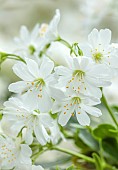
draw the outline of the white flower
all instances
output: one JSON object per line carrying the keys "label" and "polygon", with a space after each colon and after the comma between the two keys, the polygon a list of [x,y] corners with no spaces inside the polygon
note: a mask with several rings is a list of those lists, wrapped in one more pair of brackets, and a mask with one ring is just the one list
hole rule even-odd
{"label": "white flower", "polygon": [[[4,104],[5,107],[3,111],[4,117],[3,115],[2,123],[2,127],[5,133],[6,132],[9,136],[10,134],[9,132],[10,130],[15,133],[14,134],[16,137],[21,130],[21,129],[25,128],[25,132],[24,139],[26,143],[31,144],[33,141],[33,133],[35,134],[36,138],[41,145],[45,145],[46,143],[50,141],[50,137],[48,134],[48,128],[50,131],[50,127],[53,126],[53,120],[48,113],[42,113],[42,110],[36,106],[35,107],[35,103],[29,103],[22,98],[22,100],[14,97],[15,98],[10,98],[8,102],[7,100]],[[9,127],[10,127],[7,132],[5,124],[6,123],[10,124]]]}
{"label": "white flower", "polygon": [[101,111],[98,108],[94,107],[96,105],[100,103],[100,100],[98,99],[93,98],[89,96],[86,96],[76,92],[71,89],[70,89],[65,93],[64,94],[61,90],[58,94],[58,97],[55,93],[53,96],[56,100],[54,103],[52,110],[52,113],[55,113],[60,112],[58,121],[60,125],[65,126],[71,117],[72,116],[76,115],[77,119],[80,124],[84,126],[86,125],[90,125],[90,119],[88,115],[89,114],[93,116],[98,117],[102,115]]}
{"label": "white flower", "polygon": [[72,58],[70,62],[70,66],[68,68],[63,66],[59,66],[55,68],[55,72],[59,75],[58,86],[59,87],[66,87],[66,89],[69,89],[70,86],[73,86],[73,89],[79,93],[84,93],[87,95],[92,95],[96,97],[101,97],[101,92],[99,88],[97,87],[102,87],[106,86],[110,84],[110,80],[111,78],[110,73],[108,68],[101,64],[99,64],[97,65],[92,62],[92,60],[86,57],[79,58],[79,57],[77,58]]}
{"label": "white flower", "polygon": [[21,78],[24,81],[18,81],[20,82],[13,83],[9,86],[9,90],[16,93],[24,94],[24,95],[29,102],[36,102],[39,108],[41,108],[42,111],[49,111],[52,105],[52,100],[50,94],[50,85],[52,85],[53,79],[53,75],[51,75],[52,69],[53,71],[54,64],[51,60],[47,58],[43,58],[42,62],[40,66],[35,61],[30,59],[26,59],[26,64],[22,63],[18,63],[14,65],[13,70],[17,76]]}
{"label": "white flower", "polygon": [[93,29],[91,33],[88,36],[88,45],[84,47],[83,45],[83,48],[81,47],[83,49],[84,55],[85,55],[92,58],[93,59],[95,63],[103,63],[112,68],[118,68],[118,58],[117,54],[118,54],[113,46],[114,45],[110,45],[111,37],[111,31],[108,29],[101,29],[99,32],[97,29]]}
{"label": "white flower", "polygon": [[21,166],[19,165],[27,164],[31,164],[31,159],[30,159],[32,152],[29,146],[25,144],[23,144],[22,145],[21,140],[22,139],[18,138],[15,140],[12,139],[8,137],[0,136],[0,155],[1,169],[6,170],[13,169],[13,168],[17,169],[17,167]]}
{"label": "white flower", "polygon": [[17,48],[16,52],[23,51],[28,53],[26,54],[33,55],[34,53],[37,49],[39,45],[40,40],[39,33],[39,24],[37,24],[33,29],[31,33],[29,31],[26,26],[22,26],[20,30],[20,38],[17,38],[16,36],[15,41],[18,47]]}
{"label": "white flower", "polygon": [[37,24],[34,28],[31,33],[29,31],[26,26],[22,26],[20,32],[20,38],[15,38],[15,43],[16,41],[18,48],[17,46],[16,52],[19,53],[20,51],[24,51],[25,52],[30,56],[35,55],[35,53],[39,55],[39,54],[44,47],[52,41],[56,40],[58,36],[58,32],[57,30],[58,24],[60,20],[60,12],[57,8],[55,15],[49,24],[49,25],[44,23],[39,26],[39,24]]}

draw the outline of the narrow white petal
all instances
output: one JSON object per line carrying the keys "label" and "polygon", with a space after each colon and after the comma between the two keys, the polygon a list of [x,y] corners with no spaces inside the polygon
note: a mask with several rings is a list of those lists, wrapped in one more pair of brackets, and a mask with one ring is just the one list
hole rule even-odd
{"label": "narrow white petal", "polygon": [[101,110],[95,107],[84,105],[83,109],[88,113],[96,117],[98,117],[102,115],[102,114]]}
{"label": "narrow white petal", "polygon": [[77,111],[76,113],[76,115],[78,122],[81,124],[79,125],[86,126],[86,125],[89,126],[90,124],[90,120],[89,116],[84,112],[86,111],[81,110],[81,113],[79,115]]}
{"label": "narrow white petal", "polygon": [[91,44],[93,48],[96,48],[97,47],[99,38],[98,35],[99,34],[97,29],[93,29],[92,31],[88,36],[88,40],[90,44]]}
{"label": "narrow white petal", "polygon": [[18,82],[13,83],[9,85],[8,89],[10,90],[8,91],[11,91],[15,93],[21,93],[27,90],[29,86],[26,82],[22,81],[18,81]]}
{"label": "narrow white petal", "polygon": [[14,65],[13,68],[14,73],[23,80],[26,81],[33,81],[35,77],[30,74],[32,73],[29,72],[27,67],[26,64],[22,63],[18,63]]}
{"label": "narrow white petal", "polygon": [[47,75],[50,75],[54,67],[54,65],[53,61],[52,61],[48,58],[45,57],[45,59],[44,57],[40,67],[40,71],[44,78],[47,77],[49,76]]}
{"label": "narrow white petal", "polygon": [[111,30],[107,29],[101,29],[99,33],[100,38],[99,36],[101,42],[103,46],[103,47],[108,46],[111,40]]}
{"label": "narrow white petal", "polygon": [[72,112],[71,111],[67,111],[65,115],[64,112],[61,112],[59,116],[58,122],[61,126],[65,126],[69,120],[71,116]]}
{"label": "narrow white petal", "polygon": [[39,70],[38,65],[34,60],[26,58],[28,59],[26,59],[28,70],[35,78],[38,78],[39,76]]}

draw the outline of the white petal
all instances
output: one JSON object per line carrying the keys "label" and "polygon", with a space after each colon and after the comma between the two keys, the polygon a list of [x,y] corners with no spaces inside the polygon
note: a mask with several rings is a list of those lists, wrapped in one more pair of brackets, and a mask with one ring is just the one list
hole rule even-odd
{"label": "white petal", "polygon": [[39,24],[35,24],[37,25],[33,28],[31,35],[31,39],[35,39],[34,40],[39,36]]}
{"label": "white petal", "polygon": [[[26,133],[24,139],[25,141],[28,145],[32,144],[33,140],[33,133],[32,135],[33,131],[32,127],[28,127],[26,130]],[[29,128],[30,128],[30,129],[29,130]]]}
{"label": "white petal", "polygon": [[20,36],[22,41],[27,41],[28,43],[29,39],[29,32],[26,26],[21,26],[20,32]]}
{"label": "white petal", "polygon": [[92,31],[88,36],[88,40],[90,44],[91,44],[93,48],[96,48],[98,44],[98,38],[99,40],[98,34],[98,30],[97,29],[93,29]]}
{"label": "white petal", "polygon": [[39,70],[38,65],[34,60],[26,58],[28,59],[26,59],[28,70],[34,77],[38,78],[39,76]]}
{"label": "white petal", "polygon": [[33,81],[35,77],[30,74],[32,73],[29,72],[27,67],[26,64],[22,63],[18,63],[14,65],[13,68],[14,73],[23,80],[26,81]]}
{"label": "white petal", "polygon": [[51,97],[59,101],[61,101],[64,97],[65,99],[65,94],[64,93],[61,89],[53,87],[50,87],[51,93]]}
{"label": "white petal", "polygon": [[53,126],[53,120],[49,114],[47,113],[40,113],[39,118],[41,122],[45,127],[49,127]]}
{"label": "white petal", "polygon": [[96,117],[98,117],[102,115],[102,114],[101,110],[95,107],[84,105],[83,109],[88,113]]}
{"label": "white petal", "polygon": [[[34,129],[34,132],[38,141],[41,145],[45,145],[47,142],[47,135],[45,131],[44,132],[44,127],[42,126],[37,122],[37,124]],[[46,134],[46,135],[45,136],[45,134]]]}
{"label": "white petal", "polygon": [[75,70],[80,70],[80,65],[79,60],[76,56],[76,58],[73,58],[73,62],[74,64]]}
{"label": "white petal", "polygon": [[78,122],[81,124],[79,125],[86,126],[86,125],[89,126],[90,124],[90,120],[89,116],[84,112],[86,111],[81,110],[81,113],[79,115],[77,111],[76,113],[76,115]]}
{"label": "white petal", "polygon": [[23,157],[27,156],[25,157],[30,157],[32,155],[32,151],[30,147],[29,146],[25,144],[21,144],[21,153],[25,156]]}
{"label": "white petal", "polygon": [[38,165],[39,166],[32,165],[32,170],[44,170],[44,168],[42,166]]}
{"label": "white petal", "polygon": [[70,74],[72,74],[72,72],[70,71],[71,70],[63,66],[57,66],[59,67],[55,67],[55,69],[54,69],[56,73],[56,74],[64,76],[66,76]]}
{"label": "white petal", "polygon": [[40,71],[43,76],[43,78],[48,77],[48,75],[50,75],[54,67],[54,63],[48,58],[45,57],[42,62],[40,67]]}
{"label": "white petal", "polygon": [[67,111],[65,115],[64,112],[61,112],[59,116],[58,122],[61,126],[65,126],[69,120],[71,116],[72,112],[71,111]]}
{"label": "white petal", "polygon": [[103,46],[103,47],[108,46],[111,40],[111,30],[107,29],[101,29],[99,33],[100,36],[100,40]]}
{"label": "white petal", "polygon": [[55,101],[52,107],[52,114],[57,113],[61,111],[60,103]]}
{"label": "white petal", "polygon": [[27,90],[28,88],[28,84],[26,82],[22,81],[18,81],[18,82],[10,84],[8,88],[10,92],[11,91],[15,93],[21,93]]}
{"label": "white petal", "polygon": [[31,159],[30,158],[32,154],[32,150],[31,149],[28,145],[24,144],[21,144],[21,151],[18,159],[17,160],[20,165],[20,163],[23,164],[31,164]]}

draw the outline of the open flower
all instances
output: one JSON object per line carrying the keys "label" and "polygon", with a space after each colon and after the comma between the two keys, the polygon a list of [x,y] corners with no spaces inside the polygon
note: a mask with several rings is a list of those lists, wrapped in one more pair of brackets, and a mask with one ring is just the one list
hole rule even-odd
{"label": "open flower", "polygon": [[22,26],[20,32],[20,38],[16,37],[15,40],[16,43],[18,47],[17,47],[16,51],[17,53],[21,51],[27,52],[26,53],[30,56],[35,55],[35,53],[37,53],[39,54],[42,49],[49,43],[52,41],[57,39],[58,35],[58,24],[60,20],[60,12],[57,8],[55,15],[49,24],[49,25],[44,23],[40,25],[38,24],[36,25],[30,33],[26,26]]}
{"label": "open flower", "polygon": [[52,85],[53,79],[54,81],[53,76],[51,73],[53,69],[54,65],[54,64],[51,60],[47,58],[43,58],[42,62],[40,66],[34,60],[30,59],[26,59],[26,64],[22,63],[18,63],[13,66],[13,70],[17,76],[21,78],[24,81],[18,81],[20,82],[13,83],[9,86],[9,90],[16,93],[23,94],[26,98],[27,101],[32,102],[36,102],[39,108],[41,108],[41,110],[45,112],[50,110],[52,105],[52,100],[50,94],[50,85]]}
{"label": "open flower", "polygon": [[16,138],[16,140],[14,140],[8,137],[4,136],[0,136],[0,155],[1,169],[3,169],[7,170],[15,168],[17,170],[17,167],[19,167],[24,164],[31,164],[31,159],[30,159],[32,152],[29,146],[25,144],[23,144],[22,145],[21,140],[20,138]]}
{"label": "open flower", "polygon": [[118,58],[116,50],[113,46],[113,45],[110,44],[111,38],[111,31],[108,29],[101,29],[99,32],[97,29],[93,29],[91,33],[88,36],[88,45],[86,45],[82,47],[81,47],[83,51],[84,55],[85,55],[92,58],[95,63],[100,64],[98,63],[103,63],[107,65],[108,67],[113,68],[118,68]]}
{"label": "open flower", "polygon": [[67,91],[71,85],[73,89],[79,93],[83,93],[87,95],[93,95],[91,96],[101,97],[101,92],[99,88],[97,87],[102,87],[107,86],[111,83],[110,82],[111,77],[110,72],[108,68],[101,64],[99,64],[97,65],[92,62],[92,60],[86,57],[81,57],[83,58],[72,58],[70,62],[70,66],[69,67],[59,66],[55,68],[55,71],[58,76],[59,76],[58,83],[58,87],[66,87]]}
{"label": "open flower", "polygon": [[60,112],[58,121],[60,125],[65,126],[71,117],[72,116],[76,115],[77,119],[80,124],[84,126],[87,125],[89,126],[90,124],[90,119],[88,115],[89,114],[93,116],[98,117],[102,115],[101,111],[98,108],[94,107],[96,105],[100,103],[100,100],[89,96],[86,96],[82,94],[75,92],[72,88],[68,88],[70,89],[64,93],[64,92],[59,90],[58,95],[58,97],[55,93],[53,96],[54,99],[55,97],[55,101],[52,108],[52,113],[55,113]]}
{"label": "open flower", "polygon": [[[19,133],[23,128],[25,129],[24,134],[25,132],[24,139],[27,142],[25,143],[31,144],[33,141],[33,133],[35,134],[36,138],[41,145],[45,145],[46,143],[50,141],[50,137],[48,133],[48,129],[49,131],[52,125],[53,127],[53,120],[48,113],[44,113],[34,104],[36,103],[29,103],[22,98],[22,100],[17,98],[10,98],[9,101],[5,102],[4,105],[5,107],[3,111],[4,117],[2,120],[2,127],[5,133],[6,132],[9,136],[10,134],[10,129],[13,133],[14,131],[14,136],[17,136]],[[10,125],[8,131],[5,127],[5,123],[11,124]]]}
{"label": "open flower", "polygon": [[33,29],[31,33],[29,31],[26,26],[22,26],[20,32],[20,38],[17,37],[14,39],[18,47],[17,46],[16,52],[18,53],[19,51],[23,51],[27,53],[29,55],[33,55],[37,49],[39,45],[40,40],[39,33],[39,24],[37,24]]}

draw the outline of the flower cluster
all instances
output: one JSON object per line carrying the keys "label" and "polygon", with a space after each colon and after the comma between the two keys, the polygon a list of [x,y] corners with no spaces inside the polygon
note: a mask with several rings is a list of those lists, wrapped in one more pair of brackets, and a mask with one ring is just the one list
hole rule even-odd
{"label": "flower cluster", "polygon": [[[4,135],[0,135],[0,168],[5,169],[10,169],[14,168],[17,170],[44,170],[41,166],[32,165],[32,142],[38,143],[42,146],[44,146],[48,143],[57,144],[60,138],[64,139],[59,126],[65,126],[74,115],[81,126],[90,126],[90,115],[97,117],[102,116],[101,110],[95,106],[101,103],[102,92],[102,88],[110,85],[113,77],[117,74],[118,64],[118,60],[117,51],[110,42],[111,38],[111,31],[107,29],[101,30],[93,29],[88,38],[88,43],[79,45],[75,43],[71,45],[60,37],[57,29],[60,18],[60,14],[59,10],[56,10],[56,14],[49,24],[36,25],[31,33],[28,30],[25,26],[21,26],[20,37],[15,39],[17,46],[13,56],[20,57],[17,59],[22,59],[13,66],[13,71],[20,79],[20,81],[13,83],[9,86],[9,91],[13,92],[17,94],[15,97],[12,97],[4,103],[3,116],[1,124]],[[56,55],[54,51],[55,57],[50,56],[50,49],[53,55],[53,48],[50,47],[56,43],[55,49],[57,49],[58,57],[63,53],[65,58],[61,58],[61,64],[56,62],[60,59],[59,58],[55,59]],[[68,46],[66,48],[62,45]]]}

